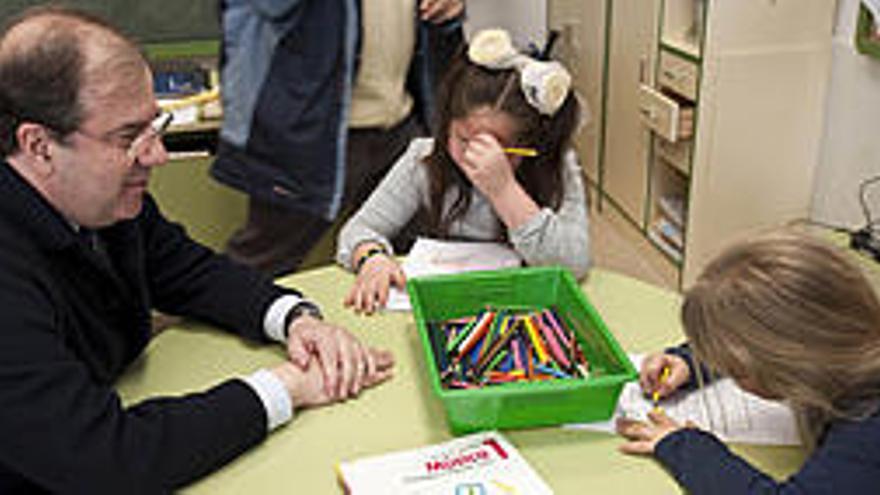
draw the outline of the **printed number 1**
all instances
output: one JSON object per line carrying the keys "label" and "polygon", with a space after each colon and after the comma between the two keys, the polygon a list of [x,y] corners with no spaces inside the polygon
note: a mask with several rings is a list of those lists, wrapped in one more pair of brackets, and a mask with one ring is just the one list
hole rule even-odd
{"label": "printed number 1", "polygon": [[506,452],[497,441],[496,439],[491,438],[484,441],[483,444],[491,448],[503,459],[507,459],[508,455]]}

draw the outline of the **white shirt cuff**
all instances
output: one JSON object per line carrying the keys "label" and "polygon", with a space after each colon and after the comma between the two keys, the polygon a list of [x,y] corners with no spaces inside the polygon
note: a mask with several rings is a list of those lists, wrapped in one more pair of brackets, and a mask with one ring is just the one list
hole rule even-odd
{"label": "white shirt cuff", "polygon": [[270,306],[264,317],[264,329],[267,336],[271,339],[281,343],[286,343],[285,330],[284,325],[286,316],[290,310],[304,299],[298,296],[290,294],[286,294],[275,300]]}
{"label": "white shirt cuff", "polygon": [[252,388],[261,400],[267,415],[267,431],[271,431],[291,420],[293,416],[293,406],[289,395],[283,382],[270,371],[266,369],[261,369],[242,380]]}

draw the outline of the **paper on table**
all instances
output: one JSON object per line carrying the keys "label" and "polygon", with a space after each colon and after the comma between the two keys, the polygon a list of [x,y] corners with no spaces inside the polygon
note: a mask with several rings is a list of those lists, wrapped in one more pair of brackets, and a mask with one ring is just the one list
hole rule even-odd
{"label": "paper on table", "polygon": [[[725,378],[688,393],[679,394],[660,403],[670,417],[682,423],[689,420],[694,422],[702,429],[712,432],[725,441],[736,443],[764,445],[801,445],[794,414],[788,407],[780,403],[762,399],[739,388],[732,379]],[[593,423],[565,425],[571,428],[610,432],[614,432],[614,423],[617,417],[626,417],[645,420],[653,405],[649,398],[643,394],[637,381],[625,385],[619,399],[617,409],[610,421]],[[640,369],[643,355],[629,355],[636,369]]]}
{"label": "paper on table", "polygon": [[498,432],[483,432],[453,439],[446,442],[405,451],[398,451],[338,464],[337,471],[347,493],[362,495],[382,494],[417,495],[445,495],[458,494],[503,495],[507,494],[552,495],[553,491],[509,441]]}
{"label": "paper on table", "polygon": [[[522,266],[522,260],[516,252],[503,244],[487,242],[452,242],[423,238],[419,238],[401,266],[408,279],[429,275],[448,274],[484,270],[491,270]],[[392,287],[386,306],[387,310],[407,311],[411,309],[408,292]]]}

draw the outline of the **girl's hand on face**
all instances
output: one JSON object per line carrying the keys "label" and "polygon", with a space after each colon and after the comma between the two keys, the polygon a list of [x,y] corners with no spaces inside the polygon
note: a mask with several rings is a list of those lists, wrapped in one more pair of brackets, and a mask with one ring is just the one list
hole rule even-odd
{"label": "girl's hand on face", "polygon": [[[668,397],[679,388],[690,380],[690,371],[685,360],[678,356],[664,353],[658,353],[647,356],[642,363],[639,380],[643,393],[650,396],[657,392],[660,398]],[[661,380],[665,367],[669,370],[667,375]]]}
{"label": "girl's hand on face", "polygon": [[657,444],[668,435],[687,427],[694,427],[690,422],[685,427],[667,416],[663,409],[656,409],[648,413],[649,422],[640,421],[626,418],[618,418],[616,425],[617,432],[628,441],[619,447],[620,451],[627,454],[650,455],[654,453]]}
{"label": "girl's hand on face", "polygon": [[485,133],[477,135],[469,141],[462,158],[461,168],[477,189],[490,199],[496,197],[507,188],[516,183],[513,164],[505,153],[501,145],[495,137],[490,134]]}
{"label": "girl's hand on face", "polygon": [[370,314],[384,307],[387,301],[389,289],[393,285],[401,289],[405,288],[406,278],[400,265],[393,259],[386,255],[377,255],[371,257],[362,265],[352,288],[344,301],[345,306],[352,307],[358,313]]}

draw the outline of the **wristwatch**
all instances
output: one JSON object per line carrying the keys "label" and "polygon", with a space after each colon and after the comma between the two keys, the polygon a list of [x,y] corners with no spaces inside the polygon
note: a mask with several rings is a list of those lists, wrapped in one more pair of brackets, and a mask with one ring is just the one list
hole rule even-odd
{"label": "wristwatch", "polygon": [[308,315],[320,320],[323,320],[323,316],[318,306],[311,302],[306,300],[301,300],[290,309],[285,317],[284,324],[284,335],[287,337],[292,323],[301,316]]}

